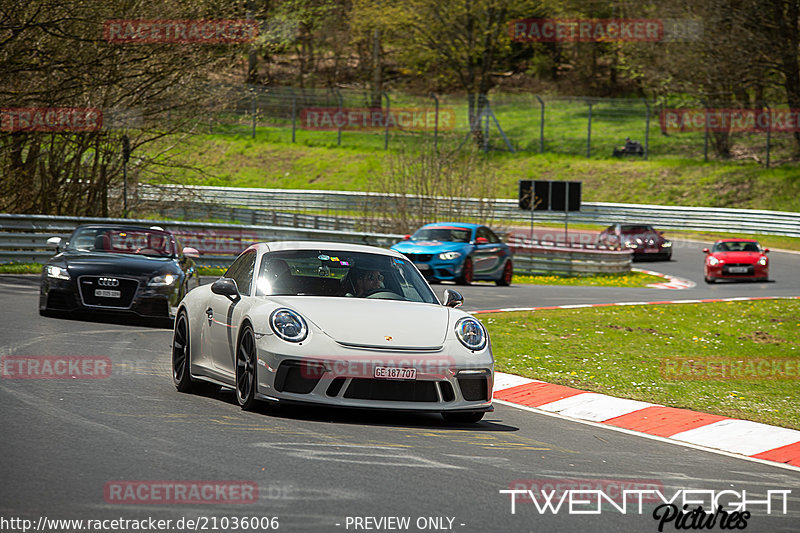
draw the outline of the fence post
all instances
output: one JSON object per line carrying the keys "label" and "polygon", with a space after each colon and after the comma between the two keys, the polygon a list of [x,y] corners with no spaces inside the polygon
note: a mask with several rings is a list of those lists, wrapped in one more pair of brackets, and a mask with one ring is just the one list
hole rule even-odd
{"label": "fence post", "polygon": [[539,152],[543,154],[544,148],[544,131],[545,109],[545,105],[543,99],[538,95],[534,95],[540,104],[540,133]]}
{"label": "fence post", "polygon": [[297,102],[296,93],[291,87],[290,90],[292,97],[292,143],[296,143],[296,120]]}
{"label": "fence post", "polygon": [[390,111],[390,98],[386,91],[382,91],[382,96],[386,97],[386,114],[384,119],[385,127],[385,134],[384,149],[388,151],[389,135]]}
{"label": "fence post", "polygon": [[251,104],[252,124],[252,128],[251,137],[255,139],[256,129],[256,115],[257,109],[256,94],[254,89],[252,86],[249,88],[251,95]]}
{"label": "fence post", "polygon": [[489,117],[486,111],[489,105],[488,102],[488,98],[484,96],[483,99],[484,103],[483,110],[483,120],[485,121],[484,126],[484,133],[483,138],[484,152],[488,152],[489,148]]}
{"label": "fence post", "polygon": [[435,93],[431,92],[430,97],[434,99],[435,105],[435,113],[434,136],[434,148],[438,153],[438,130],[439,108],[439,102],[438,98]]}
{"label": "fence post", "polygon": [[765,163],[766,169],[770,167],[771,136],[771,109],[768,103],[765,101],[763,105],[767,108],[767,117],[768,119],[766,137],[766,156]]}
{"label": "fence post", "polygon": [[[337,116],[341,117],[342,110],[343,104],[342,97],[341,93],[338,88],[334,88],[335,93],[336,92],[338,100],[338,112]],[[341,126],[338,126],[337,133],[337,146],[341,146],[341,142],[342,132]]]}
{"label": "fence post", "polygon": [[708,151],[709,129],[709,111],[708,106],[704,101],[703,103],[705,111],[704,139],[704,162],[708,162]]}
{"label": "fence post", "polygon": [[645,137],[644,156],[644,160],[648,160],[649,146],[649,141],[650,119],[650,107],[648,102],[646,98],[643,99],[646,107],[646,126]]}
{"label": "fence post", "polygon": [[586,100],[588,107],[588,111],[587,134],[587,140],[586,157],[590,159],[591,151],[591,135],[592,113],[592,103],[590,100]]}

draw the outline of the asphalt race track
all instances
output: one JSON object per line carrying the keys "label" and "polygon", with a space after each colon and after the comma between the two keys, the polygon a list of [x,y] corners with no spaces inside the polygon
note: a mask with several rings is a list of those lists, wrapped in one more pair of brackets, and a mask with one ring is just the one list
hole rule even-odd
{"label": "asphalt race track", "polygon": [[[0,379],[0,516],[29,519],[38,528],[40,519],[172,519],[199,519],[206,527],[167,527],[167,532],[187,529],[244,531],[230,526],[234,517],[278,517],[278,532],[392,531],[535,532],[658,531],[658,521],[651,517],[657,503],[644,501],[641,515],[632,503],[624,514],[605,504],[601,514],[570,514],[566,505],[557,512],[540,514],[532,503],[518,501],[513,515],[509,496],[498,492],[518,485],[577,480],[597,486],[642,485],[658,487],[668,499],[680,490],[747,491],[748,500],[764,500],[768,490],[792,490],[785,515],[775,497],[771,516],[762,505],[754,505],[745,531],[797,531],[800,518],[800,472],[501,405],[476,426],[448,426],[437,416],[263,406],[258,412],[241,412],[230,390],[195,396],[176,393],[170,377],[171,330],[140,324],[43,318],[37,314],[38,278],[9,275],[0,279],[0,356],[102,356],[111,359],[112,371],[106,379]],[[474,285],[463,289],[467,310],[611,302],[800,295],[800,254],[771,252],[771,282],[706,285],[702,280],[703,244],[689,243],[676,246],[674,261],[667,263],[643,263],[636,266],[692,279],[696,288],[679,290]],[[200,503],[165,503],[154,496],[123,504],[108,491],[122,481],[170,482],[178,480],[256,484],[258,497],[251,503],[222,503],[217,496]],[[409,518],[408,528],[400,528],[387,517]],[[38,531],[81,531],[80,527],[56,528],[43,526]],[[0,524],[1,531],[22,531],[7,524]],[[677,531],[672,522],[663,531]]]}

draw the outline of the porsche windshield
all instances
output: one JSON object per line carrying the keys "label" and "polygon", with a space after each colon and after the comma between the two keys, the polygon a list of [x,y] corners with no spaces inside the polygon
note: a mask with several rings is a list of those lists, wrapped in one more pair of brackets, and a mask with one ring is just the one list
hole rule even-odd
{"label": "porsche windshield", "polygon": [[385,255],[345,251],[317,250],[273,251],[264,255],[259,270],[256,295],[290,295],[388,299],[439,304],[427,283],[408,260]]}
{"label": "porsche windshield", "polygon": [[471,230],[467,228],[451,227],[431,227],[419,229],[413,236],[414,240],[452,242],[470,242]]}
{"label": "porsche windshield", "polygon": [[89,227],[77,229],[71,237],[67,249],[72,251],[98,252],[141,255],[157,257],[171,257],[175,255],[175,245],[171,235],[162,231],[145,228],[130,228],[126,229]]}

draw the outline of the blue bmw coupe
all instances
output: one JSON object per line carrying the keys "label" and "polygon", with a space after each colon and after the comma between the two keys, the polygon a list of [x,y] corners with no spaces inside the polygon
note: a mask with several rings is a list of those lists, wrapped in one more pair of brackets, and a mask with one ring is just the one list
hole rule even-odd
{"label": "blue bmw coupe", "polygon": [[441,222],[426,225],[390,248],[409,258],[429,281],[454,281],[460,284],[468,284],[475,280],[486,280],[495,281],[497,285],[505,286],[510,285],[513,275],[512,253],[509,247],[489,228],[478,224]]}

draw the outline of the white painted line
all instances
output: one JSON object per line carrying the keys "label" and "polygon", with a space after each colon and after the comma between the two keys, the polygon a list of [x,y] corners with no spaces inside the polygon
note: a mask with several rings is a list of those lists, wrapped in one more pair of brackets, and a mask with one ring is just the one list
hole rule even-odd
{"label": "white painted line", "polygon": [[593,421],[576,419],[556,413],[546,411],[536,408],[517,404],[503,400],[494,399],[493,402],[499,404],[518,409],[575,423],[592,426],[592,427],[626,434],[673,445],[684,448],[694,449],[728,457],[792,471],[800,473],[800,467],[778,462],[755,458],[687,442],[676,441],[672,439],[639,432],[620,427]]}
{"label": "white painted line", "polygon": [[557,412],[563,415],[584,420],[599,422],[634,412],[655,405],[651,403],[614,397],[596,393],[583,393],[539,406],[539,409],[551,412]]}
{"label": "white painted line", "polygon": [[499,372],[495,372],[494,376],[494,391],[498,391],[529,383],[542,383],[539,381],[510,374]]}
{"label": "white painted line", "polygon": [[721,421],[673,435],[670,438],[682,441],[721,449],[735,453],[746,455],[754,455],[800,441],[800,431],[772,426],[760,423],[744,420],[730,419]]}

